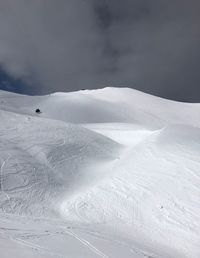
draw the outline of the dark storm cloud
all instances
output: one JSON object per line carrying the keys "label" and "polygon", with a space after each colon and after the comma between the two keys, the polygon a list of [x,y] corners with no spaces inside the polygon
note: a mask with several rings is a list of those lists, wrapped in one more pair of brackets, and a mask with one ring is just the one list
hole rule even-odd
{"label": "dark storm cloud", "polygon": [[90,1],[72,0],[61,0],[57,1],[53,0],[44,1],[38,0],[0,0],[0,63],[4,70],[14,77],[18,77],[28,82],[32,83],[34,87],[29,85],[32,91],[39,93],[61,90],[71,90],[88,86],[85,84],[95,85],[98,81],[99,60],[101,56],[100,46],[101,40],[96,29],[93,7]]}
{"label": "dark storm cloud", "polygon": [[128,85],[138,89],[141,89],[147,92],[170,98],[188,101],[200,101],[200,77],[198,69],[200,65],[200,52],[199,48],[200,40],[200,18],[199,14],[200,8],[200,2],[193,0],[189,1],[183,0],[166,1],[128,0],[124,1],[116,0],[104,0],[103,4],[109,11],[109,17],[113,17],[107,23],[106,31],[109,38],[110,48],[118,51],[118,58],[114,57],[115,66],[117,67],[117,74],[112,75],[112,82],[117,84]]}
{"label": "dark storm cloud", "polygon": [[199,49],[200,39],[199,27],[200,23],[200,2],[195,0],[150,0],[58,0],[50,0],[46,1],[38,0],[0,0],[0,64],[3,69],[14,78],[18,78],[28,83],[27,89],[31,92],[40,94],[46,92],[75,90],[83,88],[95,88],[109,85],[118,86],[127,86],[135,88],[151,93],[170,98],[188,101],[200,101],[200,91],[199,87],[200,79],[198,68],[200,64],[200,53]]}

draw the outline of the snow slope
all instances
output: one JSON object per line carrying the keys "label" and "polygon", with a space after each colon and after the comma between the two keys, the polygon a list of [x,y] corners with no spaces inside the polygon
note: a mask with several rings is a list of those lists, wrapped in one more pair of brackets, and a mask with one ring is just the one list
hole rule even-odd
{"label": "snow slope", "polygon": [[[175,258],[183,257],[194,258],[200,257],[200,172],[200,104],[180,103],[159,98],[135,90],[124,88],[105,88],[105,89],[67,93],[56,93],[46,96],[26,96],[0,91],[0,234],[0,250],[4,257],[94,257]],[[37,115],[34,110],[39,107],[43,113]]]}

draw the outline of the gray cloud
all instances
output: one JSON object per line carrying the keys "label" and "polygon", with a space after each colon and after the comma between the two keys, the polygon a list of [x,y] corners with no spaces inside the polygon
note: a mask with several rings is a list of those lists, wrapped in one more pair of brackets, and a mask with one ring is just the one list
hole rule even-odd
{"label": "gray cloud", "polygon": [[151,1],[139,0],[132,1],[108,0],[104,0],[104,3],[110,11],[111,22],[107,24],[107,28],[110,43],[113,49],[118,50],[119,56],[115,60],[117,63],[118,72],[112,80],[116,83],[120,82],[122,84],[131,85],[136,88],[158,95],[181,100],[194,101],[200,101],[200,97],[196,92],[200,93],[199,85],[200,79],[198,68],[200,64],[200,52],[199,48],[200,38],[200,29],[199,31],[200,19],[199,13],[200,7],[200,3],[197,1],[178,0],[172,1]]}
{"label": "gray cloud", "polygon": [[200,39],[199,27],[200,23],[200,2],[195,0],[163,0],[122,0],[50,0],[46,1],[36,0],[0,0],[0,65],[8,73],[15,78],[20,78],[28,84],[26,91],[39,94],[55,91],[69,91],[84,88],[96,88],[109,85],[118,86],[128,86],[161,96],[186,101],[200,101],[200,91],[199,87],[200,79],[198,68],[200,64],[200,53],[199,49]]}
{"label": "gray cloud", "polygon": [[19,77],[33,84],[35,92],[42,92],[68,89],[72,90],[79,86],[84,87],[90,81],[92,85],[98,81],[98,73],[99,67],[98,60],[101,54],[100,48],[101,40],[96,30],[93,8],[90,1],[71,0],[61,0],[57,1],[53,0],[44,1],[36,0],[0,0],[0,62],[2,67],[12,76]]}

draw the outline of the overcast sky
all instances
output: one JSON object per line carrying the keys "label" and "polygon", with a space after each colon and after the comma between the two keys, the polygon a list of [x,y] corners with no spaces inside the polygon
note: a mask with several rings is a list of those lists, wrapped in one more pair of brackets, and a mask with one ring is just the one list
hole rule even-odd
{"label": "overcast sky", "polygon": [[123,86],[130,87],[167,98],[183,101],[200,102],[200,0],[46,0],[0,0],[0,88],[16,91],[28,94],[44,94],[57,91],[71,91],[85,88],[89,89],[107,86]]}

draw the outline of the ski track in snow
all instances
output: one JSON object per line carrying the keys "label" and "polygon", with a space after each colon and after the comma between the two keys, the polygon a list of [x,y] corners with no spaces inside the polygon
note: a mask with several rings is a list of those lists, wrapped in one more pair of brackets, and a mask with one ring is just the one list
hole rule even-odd
{"label": "ski track in snow", "polygon": [[103,252],[98,249],[88,241],[87,241],[84,239],[80,237],[76,234],[73,232],[68,230],[67,233],[72,236],[79,241],[85,246],[87,246],[90,250],[99,256],[103,258],[109,258],[109,256],[105,255]]}
{"label": "ski track in snow", "polygon": [[[18,237],[15,238],[11,237],[11,240],[14,241],[15,241],[21,244],[34,249],[41,252],[52,256],[65,257],[64,255],[52,252],[51,250],[43,247],[39,245],[34,244],[29,241],[27,241]],[[88,241],[81,237],[80,237],[72,231],[70,230],[66,230],[65,233],[71,236],[77,240],[82,244],[88,248],[91,251],[99,256],[103,258],[109,258],[109,256],[105,255],[103,252],[98,249]]]}
{"label": "ski track in snow", "polygon": [[[9,194],[5,191],[4,192],[3,179],[4,176],[3,171],[4,167],[9,160],[12,156],[8,153],[7,152],[8,156],[6,159],[3,160],[3,161],[0,168],[0,177],[1,175],[0,181],[1,191],[6,197],[10,206],[11,210],[13,210],[12,205],[11,203]],[[5,213],[5,212],[3,209],[4,213]]]}
{"label": "ski track in snow", "polygon": [[50,256],[62,258],[66,258],[67,257],[61,254],[55,253],[50,250],[39,245],[34,244],[28,241],[23,240],[19,238],[15,238],[11,237],[11,240],[27,247],[35,250],[41,252],[39,253],[44,254]]}

